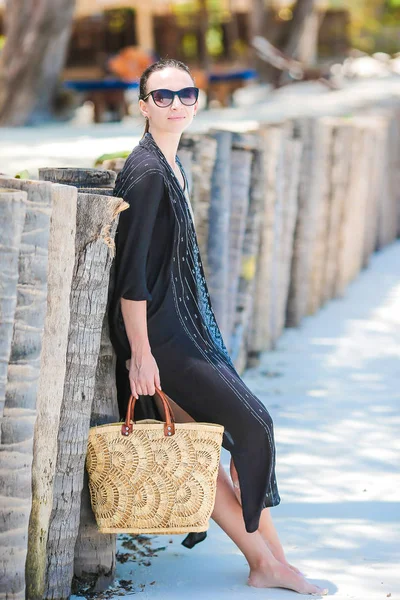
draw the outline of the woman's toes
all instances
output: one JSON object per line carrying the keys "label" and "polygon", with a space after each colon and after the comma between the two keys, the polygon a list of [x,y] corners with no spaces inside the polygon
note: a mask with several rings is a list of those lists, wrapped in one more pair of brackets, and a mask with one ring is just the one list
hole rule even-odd
{"label": "woman's toes", "polygon": [[314,592],[310,595],[317,596],[324,595],[328,595],[329,590],[326,588],[318,588],[319,591]]}

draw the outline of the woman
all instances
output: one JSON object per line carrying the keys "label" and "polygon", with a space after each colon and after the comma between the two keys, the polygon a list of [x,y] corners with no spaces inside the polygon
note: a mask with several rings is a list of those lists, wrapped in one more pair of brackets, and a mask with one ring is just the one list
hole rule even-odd
{"label": "woman", "polygon": [[[212,517],[238,546],[247,559],[250,569],[248,584],[257,587],[286,587],[305,594],[320,594],[325,591],[307,581],[298,570],[287,562],[272,521],[269,508],[280,503],[275,474],[275,450],[272,420],[266,408],[244,383],[233,366],[214,316],[201,262],[187,189],[187,179],[176,152],[182,132],[190,125],[198,107],[198,91],[188,68],[178,60],[161,60],[145,69],[140,80],[139,107],[147,122],[144,136],[132,152],[117,179],[114,194],[124,198],[131,206],[121,214],[117,233],[114,288],[110,311],[110,334],[118,359],[118,378],[129,370],[129,387],[134,397],[154,395],[156,386],[171,397],[176,420],[212,422],[224,425],[223,447],[231,453],[231,473],[234,487],[221,465],[218,476],[216,499]],[[124,414],[128,397],[127,392],[121,410]]]}

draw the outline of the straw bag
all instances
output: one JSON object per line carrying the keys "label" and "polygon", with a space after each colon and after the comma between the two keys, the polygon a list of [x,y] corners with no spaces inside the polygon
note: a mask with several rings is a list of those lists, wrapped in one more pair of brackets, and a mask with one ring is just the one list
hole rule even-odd
{"label": "straw bag", "polygon": [[136,399],[130,397],[125,422],[109,424],[90,428],[86,461],[92,508],[94,512],[99,530],[104,533],[122,533],[172,534],[206,531],[209,526],[209,520],[215,503],[216,485],[224,427],[216,424],[195,422],[175,423],[168,397],[157,387],[156,392],[164,404],[165,422],[149,419],[133,422]]}

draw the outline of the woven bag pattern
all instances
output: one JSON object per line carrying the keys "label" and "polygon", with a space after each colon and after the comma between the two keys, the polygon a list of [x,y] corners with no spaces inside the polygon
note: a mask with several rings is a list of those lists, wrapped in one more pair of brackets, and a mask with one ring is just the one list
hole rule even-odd
{"label": "woven bag pattern", "polygon": [[171,437],[164,436],[164,426],[161,422],[138,421],[133,428],[133,432],[127,437],[121,436],[121,423],[90,428],[86,462],[92,506],[99,529],[103,532],[158,533],[181,533],[206,530],[214,506],[223,430],[223,426],[198,423],[175,424],[175,434]]}

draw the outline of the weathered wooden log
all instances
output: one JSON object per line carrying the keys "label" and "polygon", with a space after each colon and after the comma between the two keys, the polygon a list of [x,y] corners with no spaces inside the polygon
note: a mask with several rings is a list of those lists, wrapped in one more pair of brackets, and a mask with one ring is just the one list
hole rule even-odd
{"label": "weathered wooden log", "polygon": [[271,283],[273,279],[273,268],[274,246],[278,232],[275,227],[278,218],[276,210],[277,195],[282,176],[284,141],[287,134],[287,126],[279,123],[268,127],[263,127],[260,131],[263,153],[264,183],[264,198],[261,209],[262,217],[261,233],[257,265],[255,295],[253,311],[253,316],[249,338],[249,351],[251,363],[256,364],[260,353],[271,347],[271,326],[270,317],[272,309]]}
{"label": "weathered wooden log", "polygon": [[315,235],[310,246],[310,250],[312,258],[309,280],[309,286],[307,302],[307,314],[313,314],[321,307],[327,246],[327,236],[329,220],[328,185],[330,175],[331,147],[331,130],[325,126],[322,118],[318,128],[318,136],[316,142],[318,146],[319,160],[319,184],[312,201],[316,203],[315,212]]}
{"label": "weathered wooden log", "polygon": [[[88,583],[93,592],[98,592],[104,590],[111,584],[114,577],[116,558],[116,535],[99,533],[91,506],[87,473],[85,469],[82,494],[79,530],[75,546],[74,561],[74,567],[75,585],[80,585],[84,582],[87,589]],[[109,336],[108,320],[106,315],[103,322],[99,355],[96,372],[95,383],[95,389],[90,420],[90,426],[100,425],[119,421],[119,413],[115,377],[116,357]],[[116,226],[116,220],[113,226],[112,236]]]}
{"label": "weathered wooden log", "polygon": [[110,250],[113,246],[111,227],[119,212],[128,206],[122,199],[89,194],[78,194],[77,225],[74,272],[71,293],[71,317],[67,353],[67,370],[60,416],[56,470],[54,481],[52,511],[48,528],[44,598],[49,599],[67,598],[70,593],[74,567],[74,549],[79,529],[81,492],[82,491],[88,432],[95,385],[95,378],[99,355],[101,334],[107,299],[110,269],[112,258]]}
{"label": "weathered wooden log", "polygon": [[27,552],[27,535],[31,502],[31,470],[33,446],[33,436],[36,417],[36,401],[41,359],[42,339],[47,307],[47,271],[48,249],[51,209],[51,187],[50,183],[11,179],[0,179],[0,185],[27,192],[26,212],[19,253],[18,268],[17,300],[8,368],[4,410],[1,424],[0,469],[2,476],[0,480],[0,568],[3,575],[0,584],[0,599],[25,600],[25,563]]}
{"label": "weathered wooden log", "polygon": [[[1,227],[0,250],[0,262],[1,266],[0,277],[0,397],[0,422],[3,415],[7,376],[7,371],[11,348],[14,316],[17,300],[18,266],[18,261],[21,238],[25,220],[27,192],[10,189],[0,188],[0,219]],[[1,442],[1,426],[0,428],[0,444]]]}
{"label": "weathered wooden log", "polygon": [[234,134],[231,156],[231,192],[231,203],[229,229],[229,237],[227,241],[229,245],[229,270],[226,326],[230,336],[226,339],[229,352],[232,348],[232,337],[236,314],[236,309],[238,297],[239,280],[241,271],[242,255],[248,209],[249,207],[252,158],[252,150],[254,142],[249,135]]}
{"label": "weathered wooden log", "polygon": [[28,553],[26,564],[26,596],[29,600],[43,598],[44,584],[44,570],[47,535],[47,523],[51,515],[52,494],[56,463],[57,447],[57,436],[66,369],[66,357],[70,319],[70,295],[75,254],[77,191],[74,187],[55,184],[51,184],[52,214],[50,225],[48,275],[47,311],[44,330],[37,399],[37,417],[35,426],[32,469],[32,505],[29,522]]}
{"label": "weathered wooden log", "polygon": [[398,232],[398,221],[399,217],[398,198],[398,190],[394,189],[396,180],[396,174],[394,177],[393,172],[398,164],[398,160],[399,143],[396,135],[398,130],[396,126],[396,119],[391,110],[382,110],[381,113],[385,121],[385,125],[383,133],[384,139],[383,166],[383,174],[381,182],[380,198],[378,216],[377,248],[379,249],[391,243],[396,239]]}
{"label": "weathered wooden log", "polygon": [[352,143],[349,147],[347,159],[350,165],[350,171],[342,224],[341,235],[338,246],[339,250],[339,262],[337,275],[335,279],[335,295],[343,295],[347,286],[359,272],[362,266],[364,250],[366,207],[368,195],[368,170],[370,166],[368,150],[365,146],[365,129],[353,120],[350,125],[352,133]]}
{"label": "weathered wooden log", "polygon": [[271,347],[274,348],[278,339],[282,333],[285,323],[287,305],[289,290],[295,227],[298,209],[298,186],[300,170],[301,144],[300,140],[286,139],[284,143],[284,152],[282,158],[283,163],[282,167],[281,184],[278,188],[275,209],[276,214],[275,225],[275,236],[273,266],[273,276],[271,280],[271,312],[270,316],[271,332]]}
{"label": "weathered wooden log", "polygon": [[107,188],[101,188],[103,187],[97,188],[90,188],[78,187],[78,192],[83,193],[92,194],[96,194],[106,196],[113,196],[113,187]]}
{"label": "weathered wooden log", "polygon": [[316,235],[316,226],[318,214],[322,173],[321,166],[322,157],[320,151],[321,142],[319,122],[315,119],[307,118],[294,121],[294,137],[302,142],[301,166],[298,193],[298,211],[294,236],[290,283],[286,320],[286,325],[290,327],[299,325],[301,320],[307,313],[308,302],[310,291],[311,274],[313,261],[313,248]]}
{"label": "weathered wooden log", "polygon": [[327,223],[323,277],[320,300],[321,305],[337,295],[337,282],[339,275],[343,224],[349,202],[348,192],[351,163],[349,159],[351,155],[350,151],[353,139],[353,129],[348,120],[337,118],[325,118],[322,123],[326,131],[329,147],[329,155],[325,190],[327,207]]}
{"label": "weathered wooden log", "polygon": [[70,185],[80,188],[112,188],[114,187],[117,174],[114,170],[110,170],[91,168],[70,168],[43,168],[39,169],[39,177],[41,180]]}
{"label": "weathered wooden log", "polygon": [[207,134],[203,135],[191,136],[193,157],[191,170],[192,180],[192,186],[190,192],[190,200],[192,204],[195,218],[195,225],[196,233],[204,270],[208,282],[209,275],[208,258],[209,212],[211,201],[211,187],[212,175],[216,159],[217,147],[217,140]]}
{"label": "weathered wooden log", "polygon": [[364,127],[368,129],[369,145],[369,163],[368,178],[369,182],[368,187],[368,195],[366,209],[366,218],[364,242],[363,255],[363,267],[368,266],[370,257],[376,248],[378,232],[378,213],[382,186],[381,182],[384,174],[383,164],[384,148],[384,135],[382,135],[382,130],[385,126],[384,120],[373,115],[369,115],[363,119]]}
{"label": "weathered wooden log", "polygon": [[258,135],[252,155],[251,178],[249,197],[249,205],[246,220],[246,225],[243,243],[241,267],[236,308],[236,316],[233,329],[231,348],[230,354],[238,372],[242,373],[247,366],[248,344],[248,339],[252,317],[253,304],[254,300],[256,266],[260,239],[261,223],[261,206],[263,199],[264,186],[263,171],[263,156],[260,150],[260,140]]}
{"label": "weathered wooden log", "polygon": [[211,131],[217,142],[217,153],[211,181],[211,201],[209,209],[209,227],[207,249],[208,269],[208,286],[215,316],[223,337],[228,340],[229,336],[227,315],[229,280],[229,246],[227,242],[229,234],[230,208],[230,188],[232,133],[227,131]]}

